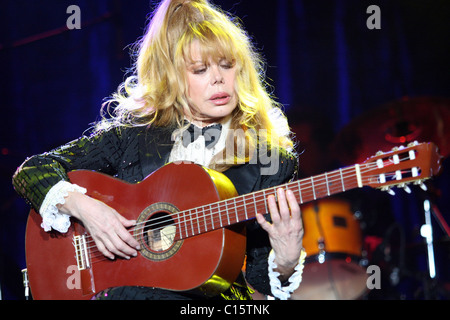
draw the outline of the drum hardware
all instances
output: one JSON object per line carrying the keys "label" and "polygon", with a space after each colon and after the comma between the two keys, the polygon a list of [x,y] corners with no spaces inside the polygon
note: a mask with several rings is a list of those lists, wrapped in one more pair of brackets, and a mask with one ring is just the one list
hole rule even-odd
{"label": "drum hardware", "polygon": [[319,207],[317,202],[314,202],[313,205],[314,213],[317,226],[320,235],[317,242],[318,244],[318,250],[317,261],[321,264],[325,262],[325,249],[324,232],[319,216]]}
{"label": "drum hardware", "polygon": [[425,224],[421,226],[420,231],[421,236],[425,239],[427,245],[428,265],[429,275],[433,280],[436,276],[436,272],[434,255],[433,236],[433,228],[431,223],[431,219],[430,204],[429,200],[425,200],[423,205],[424,205]]}
{"label": "drum hardware", "polygon": [[324,240],[321,236],[318,241],[318,247],[319,251],[317,259],[318,262],[322,264],[323,263],[325,262],[325,249],[324,251],[325,245]]}
{"label": "drum hardware", "polygon": [[437,275],[436,272],[436,265],[434,253],[434,245],[435,241],[433,236],[434,232],[432,224],[432,217],[434,217],[443,232],[446,236],[450,238],[450,228],[440,212],[440,211],[436,205],[432,203],[430,192],[423,191],[423,201],[424,223],[420,229],[420,235],[424,238],[427,250],[428,264],[428,271],[430,279],[435,279]]}
{"label": "drum hardware", "polygon": [[25,300],[29,300],[29,286],[28,273],[27,268],[25,268],[21,270],[23,278],[23,283],[25,290],[24,297],[25,295]]}

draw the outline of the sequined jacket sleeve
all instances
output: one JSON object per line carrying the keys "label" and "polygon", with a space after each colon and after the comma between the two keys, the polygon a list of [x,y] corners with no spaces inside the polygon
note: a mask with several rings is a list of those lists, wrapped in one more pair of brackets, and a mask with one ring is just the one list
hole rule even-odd
{"label": "sequined jacket sleeve", "polygon": [[67,172],[78,169],[82,169],[93,170],[109,174],[114,175],[124,149],[122,145],[124,143],[117,128],[111,128],[108,131],[84,136],[52,151],[30,157],[18,168],[13,177],[13,185],[17,193],[21,196],[38,212],[47,193],[55,184],[62,180],[69,181]]}

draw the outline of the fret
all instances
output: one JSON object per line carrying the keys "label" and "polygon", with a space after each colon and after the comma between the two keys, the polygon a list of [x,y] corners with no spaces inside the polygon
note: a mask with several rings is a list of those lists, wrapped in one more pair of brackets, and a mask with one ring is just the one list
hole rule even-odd
{"label": "fret", "polygon": [[335,178],[340,180],[340,184],[335,186],[337,187],[335,188],[339,189],[339,192],[344,192],[345,190],[344,182],[343,179],[342,175],[342,171],[338,172],[337,170],[336,172],[337,178]]}
{"label": "fret", "polygon": [[269,211],[268,210],[267,199],[266,194],[266,190],[263,190],[263,203],[265,207],[265,212]]}
{"label": "fret", "polygon": [[187,237],[189,237],[187,224],[186,217],[186,211],[183,212],[184,225],[186,236]]}
{"label": "fret", "polygon": [[202,233],[201,232],[199,217],[198,212],[198,208],[195,209],[196,214],[197,226],[198,230],[198,234]]}
{"label": "fret", "polygon": [[258,213],[257,207],[256,204],[255,191],[253,194],[253,202],[255,210],[255,216],[257,212]]}
{"label": "fret", "polygon": [[189,209],[189,211],[191,218],[191,222],[190,220],[191,224],[190,222],[191,227],[192,237],[195,233],[194,228],[194,223],[193,219],[194,219],[190,211]]}
{"label": "fret", "polygon": [[[355,168],[356,174],[358,187],[361,188],[363,187],[362,182],[360,168],[361,167],[357,164],[356,163]],[[398,155],[397,156],[398,158]]]}
{"label": "fret", "polygon": [[330,195],[330,191],[329,187],[328,176],[326,172],[325,174],[325,178],[327,190],[327,194],[328,196]]}
{"label": "fret", "polygon": [[217,205],[217,211],[219,219],[220,225],[220,227],[223,227],[222,219],[222,215],[220,210],[219,209],[219,205],[217,202],[216,207]]}
{"label": "fret", "polygon": [[316,195],[314,185],[313,178],[311,175],[310,181],[311,179],[311,183],[313,194],[314,200],[316,200]]}
{"label": "fret", "polygon": [[206,219],[205,210],[204,208],[202,209],[203,213],[203,218],[205,230],[206,233],[208,231]]}
{"label": "fret", "polygon": [[302,192],[300,182],[300,180],[297,180],[297,182],[299,193],[300,203],[303,203]]}
{"label": "fret", "polygon": [[345,188],[343,176],[341,167],[339,170],[340,174],[342,187],[342,191],[345,192]]}
{"label": "fret", "polygon": [[212,214],[211,205],[209,205],[210,214],[211,226],[212,224],[211,230],[214,230],[214,218]]}
{"label": "fret", "polygon": [[338,192],[339,189],[335,182],[336,182],[336,172],[333,171],[326,174],[327,188],[327,192],[328,196]]}
{"label": "fret", "polygon": [[226,212],[228,225],[232,224],[230,222],[230,216],[228,206],[228,201],[224,201],[225,203],[225,208],[226,208],[225,210]]}
{"label": "fret", "polygon": [[242,201],[244,209],[245,216],[245,220],[246,220],[250,219],[248,217],[247,209],[247,206],[245,202],[245,197],[242,197]]}
{"label": "fret", "polygon": [[236,223],[240,221],[238,214],[238,210],[236,202],[236,198],[233,198],[234,202],[235,213],[236,219]]}

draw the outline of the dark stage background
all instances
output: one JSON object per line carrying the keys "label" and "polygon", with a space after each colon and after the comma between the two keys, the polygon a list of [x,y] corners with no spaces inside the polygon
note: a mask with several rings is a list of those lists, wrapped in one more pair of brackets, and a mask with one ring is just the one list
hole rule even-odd
{"label": "dark stage background", "polygon": [[[363,1],[297,0],[262,1],[256,0],[216,0],[216,4],[240,17],[267,61],[267,76],[277,98],[283,103],[299,139],[301,178],[354,163],[362,144],[374,150],[394,147],[372,128],[383,127],[390,118],[383,108],[387,106],[402,107],[397,117],[410,116],[409,124],[424,129],[415,131],[409,127],[396,129],[418,132],[417,140],[435,141],[446,154],[449,147],[449,103],[445,98],[450,98],[450,2],[446,0]],[[116,0],[0,0],[0,104],[2,119],[0,130],[0,238],[0,282],[2,298],[10,300],[23,299],[21,269],[25,268],[24,237],[28,208],[23,200],[17,197],[11,185],[11,175],[27,156],[43,152],[78,137],[98,116],[102,100],[111,94],[124,79],[124,72],[130,65],[127,46],[141,36],[153,2],[141,0],[130,1]],[[426,251],[419,229],[423,223],[422,194],[414,187],[411,196],[399,189],[394,197],[376,190],[363,189],[346,193],[343,197],[352,204],[353,211],[362,213],[361,227],[368,243],[374,246],[381,243],[377,250],[370,250],[370,264],[380,265],[382,272],[381,288],[364,295],[361,299],[449,299],[449,241],[433,216],[437,270],[437,280],[428,279]],[[449,161],[445,161],[442,174],[435,178],[429,188],[444,218],[450,223]],[[80,6],[82,23],[81,30],[67,30],[67,7],[74,4]],[[366,11],[369,5],[377,5],[381,11],[381,29],[368,29],[366,22],[370,15]],[[426,115],[440,109],[437,119],[425,120]]]}

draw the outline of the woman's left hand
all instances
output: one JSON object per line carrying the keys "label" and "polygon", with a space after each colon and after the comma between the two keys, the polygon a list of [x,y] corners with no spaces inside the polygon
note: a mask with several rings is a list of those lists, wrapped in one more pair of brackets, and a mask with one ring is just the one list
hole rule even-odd
{"label": "woman's left hand", "polygon": [[256,219],[263,229],[268,233],[271,245],[275,255],[275,262],[277,266],[276,271],[280,273],[280,280],[287,280],[292,274],[299,261],[302,245],[302,241],[304,232],[300,209],[297,199],[291,190],[284,191],[284,189],[280,188],[277,191],[278,203],[273,195],[268,196],[268,207],[271,215],[272,223],[269,223],[261,214],[257,214]]}

